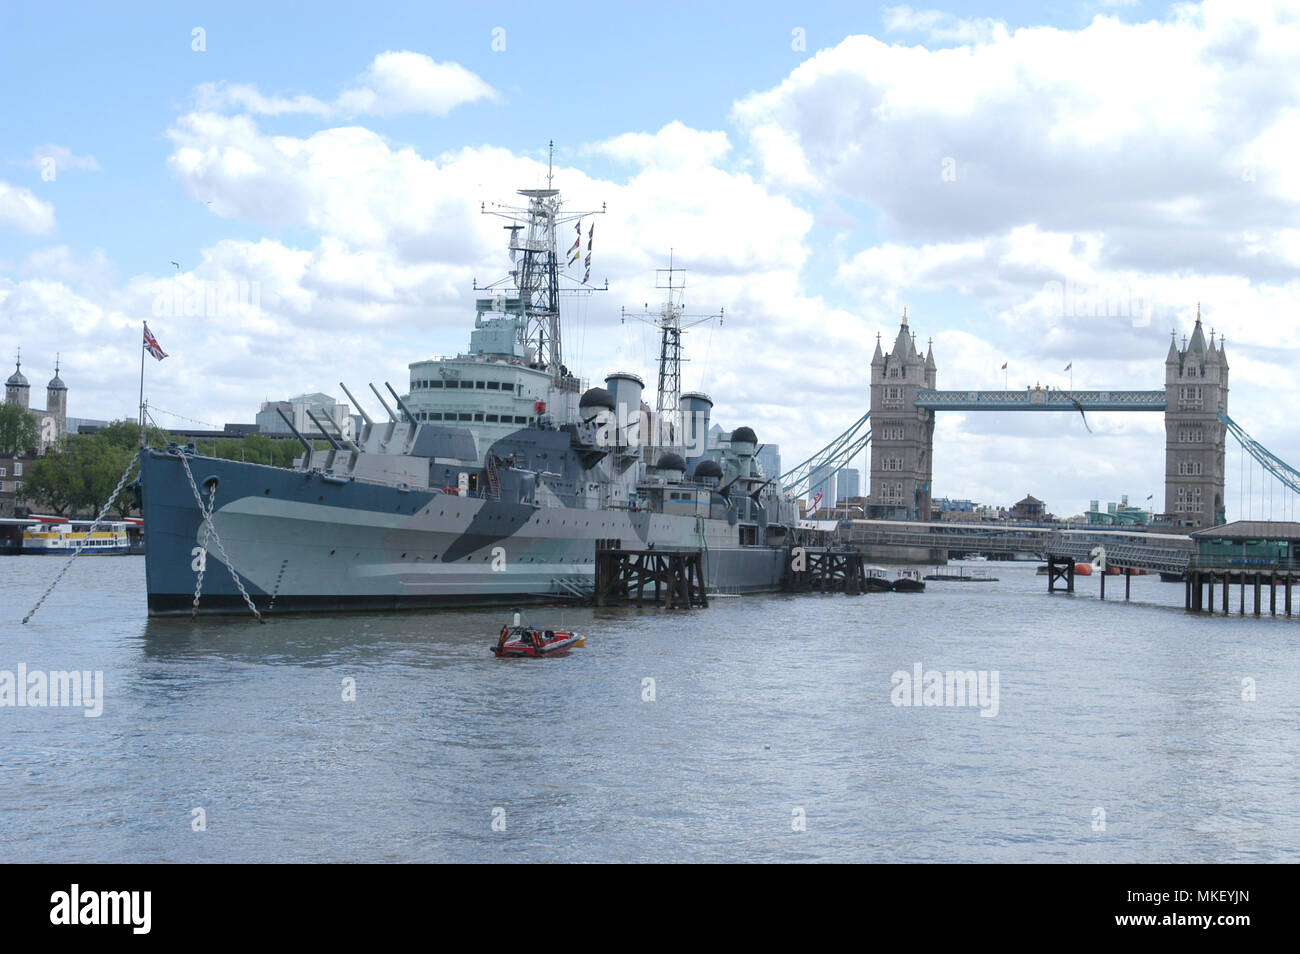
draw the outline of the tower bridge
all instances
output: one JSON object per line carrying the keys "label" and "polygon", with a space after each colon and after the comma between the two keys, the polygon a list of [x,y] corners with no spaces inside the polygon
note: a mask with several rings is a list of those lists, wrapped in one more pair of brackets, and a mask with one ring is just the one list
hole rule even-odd
{"label": "tower bridge", "polygon": [[879,338],[871,364],[871,465],[867,517],[927,520],[932,510],[934,414],[940,410],[1049,412],[1126,411],[1163,412],[1165,419],[1165,512],[1176,526],[1195,529],[1224,523],[1226,428],[1229,368],[1224,347],[1211,332],[1208,343],[1198,313],[1193,333],[1181,348],[1172,339],[1165,361],[1165,387],[1159,390],[1097,389],[1076,391],[1037,387],[1021,390],[937,390],[937,363],[931,345],[922,356],[905,314],[891,352],[883,352]]}
{"label": "tower bridge", "polygon": [[[1229,430],[1242,441],[1228,415],[1229,369],[1224,342],[1211,333],[1207,342],[1198,308],[1194,331],[1179,347],[1173,335],[1165,360],[1165,388],[1148,390],[1116,389],[1067,390],[1038,387],[1015,390],[938,390],[938,368],[931,344],[922,356],[905,314],[891,351],[883,351],[879,335],[871,363],[870,410],[828,446],[780,477],[783,484],[794,495],[806,489],[814,474],[837,470],[870,445],[870,485],[866,518],[923,521],[931,516],[935,413],[943,410],[1047,412],[1130,411],[1163,413],[1165,424],[1165,513],[1173,525],[1192,530],[1225,523],[1225,472],[1226,438]],[[1242,442],[1267,467],[1257,449]]]}

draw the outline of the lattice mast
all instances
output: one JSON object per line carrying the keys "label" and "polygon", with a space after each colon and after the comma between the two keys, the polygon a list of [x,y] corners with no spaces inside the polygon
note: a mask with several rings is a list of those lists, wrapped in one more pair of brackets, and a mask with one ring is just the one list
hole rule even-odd
{"label": "lattice mast", "polygon": [[[568,371],[564,366],[559,301],[562,294],[582,294],[609,288],[597,288],[562,273],[557,245],[560,227],[606,211],[604,202],[600,210],[563,212],[560,191],[553,187],[553,141],[548,156],[548,188],[516,190],[529,201],[526,208],[495,203],[481,205],[481,213],[499,216],[508,220],[510,258],[514,265],[508,277],[483,288],[500,293],[509,285],[515,292],[514,298],[506,298],[506,307],[521,316],[520,331],[522,344],[533,349],[540,366],[550,372],[557,386]],[[562,278],[575,284],[562,287]],[[588,235],[588,252],[591,240]]]}
{"label": "lattice mast", "polygon": [[687,314],[684,309],[685,269],[675,267],[671,250],[670,263],[667,269],[657,269],[656,288],[667,293],[657,312],[652,312],[647,304],[641,314],[632,314],[623,309],[622,321],[632,318],[654,326],[660,330],[660,344],[654,440],[659,447],[678,447],[683,436],[680,406],[682,353],[681,336],[685,330],[716,318],[721,324],[726,310],[721,308],[716,314]]}

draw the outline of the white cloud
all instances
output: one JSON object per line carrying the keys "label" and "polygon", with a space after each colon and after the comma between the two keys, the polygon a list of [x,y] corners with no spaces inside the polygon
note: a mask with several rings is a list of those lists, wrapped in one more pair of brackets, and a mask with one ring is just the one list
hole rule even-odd
{"label": "white cloud", "polygon": [[655,133],[625,133],[600,142],[585,145],[582,151],[586,154],[605,155],[618,161],[635,165],[674,168],[714,165],[725,157],[731,148],[726,132],[694,130],[675,120]]}
{"label": "white cloud", "polygon": [[1006,27],[1002,22],[987,18],[976,19],[960,18],[953,14],[934,10],[914,10],[908,5],[887,8],[883,11],[886,32],[922,33],[933,43],[960,43],[965,44],[988,43],[1006,36]]}
{"label": "white cloud", "polygon": [[52,204],[38,199],[30,190],[12,185],[0,179],[0,228],[9,227],[30,235],[51,235],[55,229],[54,208]]}
{"label": "white cloud", "polygon": [[378,55],[359,79],[359,85],[344,92],[337,101],[340,109],[349,114],[384,115],[420,112],[435,116],[445,115],[457,106],[481,100],[495,101],[498,97],[494,90],[477,75],[454,62],[437,62],[425,55],[407,51],[388,51]]}
{"label": "white cloud", "polygon": [[[1300,208],[1300,180],[1289,167],[1300,140],[1300,22],[1264,5],[1241,5],[1212,0],[1201,7],[1177,7],[1167,21],[1127,24],[1100,15],[1081,31],[1039,27],[996,33],[986,42],[950,49],[892,45],[869,36],[854,36],[804,62],[776,87],[743,97],[733,112],[776,184],[793,165],[830,190],[878,208],[887,234],[907,241],[948,240],[1000,232],[1030,224],[1049,231],[1126,230],[1121,256],[1157,260],[1170,233],[1208,260],[1233,256],[1245,228],[1288,226]],[[1168,257],[1186,264],[1186,248]],[[771,160],[770,140],[783,145]]]}
{"label": "white cloud", "polygon": [[25,257],[18,268],[19,275],[25,279],[36,278],[60,282],[68,285],[96,289],[108,289],[116,283],[117,275],[104,249],[98,248],[83,256],[66,245],[57,245],[34,250]]}
{"label": "white cloud", "polygon": [[56,175],[64,171],[98,172],[102,170],[94,155],[76,155],[70,148],[54,144],[46,144],[34,147],[29,158],[23,160],[11,159],[10,164],[35,169],[39,171],[49,169]]}
{"label": "white cloud", "polygon": [[196,106],[200,112],[236,111],[258,115],[308,114],[323,117],[387,116],[416,113],[442,117],[458,106],[483,100],[497,102],[500,97],[493,88],[476,74],[454,62],[437,62],[426,55],[408,51],[387,51],[378,55],[352,85],[331,102],[306,94],[285,95],[266,95],[250,84],[218,82],[201,84],[195,91]]}
{"label": "white cloud", "polygon": [[201,111],[220,111],[228,109],[261,115],[305,114],[323,116],[332,114],[334,107],[310,95],[302,94],[291,96],[269,96],[262,94],[254,85],[248,84],[218,82],[201,84],[195,91],[195,103]]}

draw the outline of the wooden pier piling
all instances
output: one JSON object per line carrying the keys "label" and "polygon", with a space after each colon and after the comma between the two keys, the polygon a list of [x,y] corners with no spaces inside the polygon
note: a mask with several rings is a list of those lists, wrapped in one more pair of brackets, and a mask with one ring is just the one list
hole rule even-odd
{"label": "wooden pier piling", "polygon": [[703,556],[701,551],[603,549],[596,550],[596,571],[595,604],[600,607],[616,601],[634,601],[637,606],[645,605],[647,586],[653,587],[653,602],[657,605],[662,602],[667,609],[679,608],[708,607],[708,601],[705,586]]}

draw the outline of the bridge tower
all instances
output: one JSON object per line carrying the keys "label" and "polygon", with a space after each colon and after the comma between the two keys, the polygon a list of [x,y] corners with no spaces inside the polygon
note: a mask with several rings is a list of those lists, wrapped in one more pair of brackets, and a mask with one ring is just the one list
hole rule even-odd
{"label": "bridge tower", "polygon": [[871,460],[868,517],[930,520],[932,491],[934,411],[915,407],[918,391],[935,389],[937,370],[931,345],[923,357],[918,351],[905,313],[892,352],[883,354],[879,337],[871,364]]}
{"label": "bridge tower", "polygon": [[1207,346],[1198,306],[1196,322],[1190,341],[1185,337],[1181,349],[1173,339],[1166,358],[1166,468],[1165,511],[1177,526],[1200,529],[1225,523],[1225,479],[1226,427],[1218,418],[1218,412],[1227,413],[1229,369],[1223,339],[1216,345],[1213,331]]}

